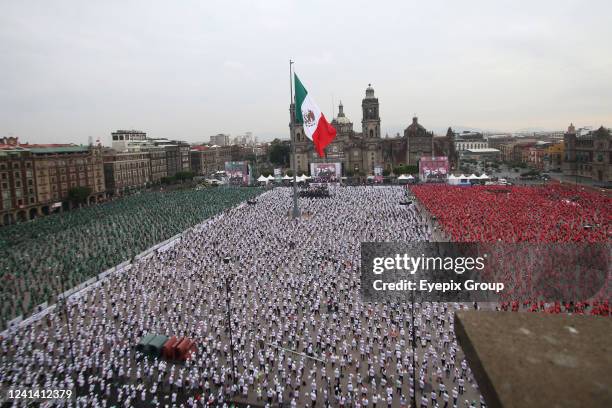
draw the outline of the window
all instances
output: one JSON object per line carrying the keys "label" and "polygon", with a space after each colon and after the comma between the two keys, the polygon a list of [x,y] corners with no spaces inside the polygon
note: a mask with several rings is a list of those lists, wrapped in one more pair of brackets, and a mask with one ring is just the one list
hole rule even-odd
{"label": "window", "polygon": [[370,137],[373,137],[373,131],[374,130],[370,129],[369,134]]}

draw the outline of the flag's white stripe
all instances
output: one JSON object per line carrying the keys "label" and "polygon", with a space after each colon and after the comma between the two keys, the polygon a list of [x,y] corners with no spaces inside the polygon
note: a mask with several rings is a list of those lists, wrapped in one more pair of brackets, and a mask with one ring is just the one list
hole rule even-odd
{"label": "flag's white stripe", "polygon": [[[304,131],[307,136],[310,140],[313,140],[313,136],[317,128],[319,120],[321,116],[321,112],[319,108],[315,103],[310,97],[309,95],[306,95],[301,107],[301,111],[303,116],[303,125]],[[308,125],[308,116],[310,110],[314,115],[314,121]]]}

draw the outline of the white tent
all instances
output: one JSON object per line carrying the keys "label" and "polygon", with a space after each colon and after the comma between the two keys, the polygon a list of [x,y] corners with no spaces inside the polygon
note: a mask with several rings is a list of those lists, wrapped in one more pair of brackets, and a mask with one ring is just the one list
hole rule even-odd
{"label": "white tent", "polygon": [[461,182],[461,178],[452,174],[447,179],[449,184],[454,185],[459,185]]}
{"label": "white tent", "polygon": [[266,182],[266,183],[268,182],[268,178],[262,175],[256,180],[259,182]]}
{"label": "white tent", "polygon": [[467,178],[470,180],[476,180],[480,178],[474,174],[472,174]]}
{"label": "white tent", "polygon": [[483,179],[488,179],[491,178],[484,173],[478,178]]}
{"label": "white tent", "polygon": [[293,177],[291,177],[287,175],[286,175],[281,179],[286,180],[293,180]]}
{"label": "white tent", "polygon": [[458,178],[462,179],[466,179],[467,177],[463,174],[461,174]]}
{"label": "white tent", "polygon": [[267,178],[268,181],[274,181],[275,179],[276,178],[272,175],[269,175]]}
{"label": "white tent", "polygon": [[399,176],[398,179],[399,180],[406,180],[409,178],[405,175],[403,174]]}
{"label": "white tent", "polygon": [[407,179],[412,180],[415,178],[411,175],[408,175]]}

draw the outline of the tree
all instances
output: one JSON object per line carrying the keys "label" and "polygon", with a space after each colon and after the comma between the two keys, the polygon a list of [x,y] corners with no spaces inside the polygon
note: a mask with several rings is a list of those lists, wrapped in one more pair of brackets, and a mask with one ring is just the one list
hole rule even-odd
{"label": "tree", "polygon": [[175,179],[180,181],[183,182],[184,180],[188,180],[193,179],[194,175],[194,173],[190,171],[180,171],[182,172],[177,172],[174,177],[175,177]]}
{"label": "tree", "polygon": [[388,177],[390,175],[390,171],[387,169],[383,169],[382,174],[384,177]]}
{"label": "tree", "polygon": [[68,192],[68,199],[74,203],[80,205],[87,202],[87,200],[92,191],[91,188],[84,186],[78,186],[76,187],[72,187]]}
{"label": "tree", "polygon": [[398,176],[402,174],[414,174],[418,173],[418,166],[413,165],[409,165],[401,164],[392,169],[394,170],[393,171],[394,175]]}
{"label": "tree", "polygon": [[287,143],[285,143],[278,139],[274,139],[270,144],[269,151],[269,161],[273,164],[279,166],[285,166],[285,167],[289,165],[290,149],[290,145]]}
{"label": "tree", "polygon": [[289,169],[288,171],[287,169],[286,175],[290,177],[293,177],[293,170]]}
{"label": "tree", "polygon": [[409,174],[414,174],[418,173],[418,165],[406,165],[405,168],[406,173]]}
{"label": "tree", "polygon": [[167,177],[161,177],[160,182],[163,184],[172,184],[177,179],[174,177],[165,176]]}

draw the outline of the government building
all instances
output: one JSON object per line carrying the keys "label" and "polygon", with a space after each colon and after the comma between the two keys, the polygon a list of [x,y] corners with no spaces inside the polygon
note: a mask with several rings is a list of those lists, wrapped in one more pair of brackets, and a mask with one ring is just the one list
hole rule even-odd
{"label": "government building", "polygon": [[565,176],[586,178],[594,182],[604,184],[612,182],[612,138],[610,130],[602,126],[598,129],[579,136],[573,124],[570,124],[567,131],[564,136],[564,146],[565,156],[563,166],[563,172]]}
{"label": "government building", "polygon": [[[343,175],[352,174],[370,175],[374,173],[374,169],[377,165],[391,172],[394,167],[401,165],[417,165],[420,156],[434,156],[434,136],[421,125],[416,117],[412,118],[412,123],[405,129],[403,136],[381,138],[381,122],[378,98],[375,97],[374,89],[369,85],[365,93],[365,97],[362,101],[362,113],[361,128],[359,132],[354,130],[353,122],[344,114],[342,102],[339,106],[338,114],[330,123],[337,131],[336,139],[325,149],[327,158],[319,158],[312,143],[304,133],[303,127],[294,121],[295,105],[290,105],[290,133],[291,141],[295,140],[296,154],[296,167],[298,174],[309,173],[310,163],[325,162],[341,162]],[[293,155],[290,161],[293,167]]]}

